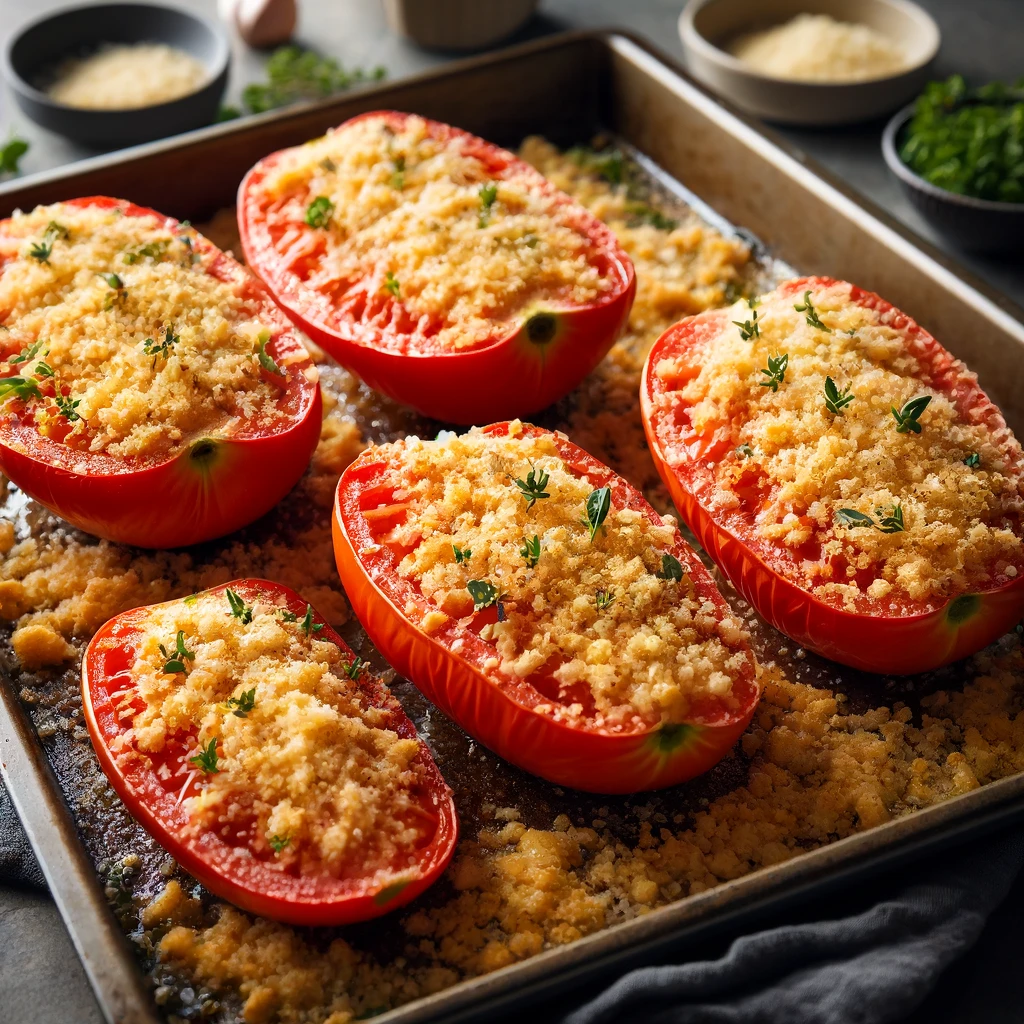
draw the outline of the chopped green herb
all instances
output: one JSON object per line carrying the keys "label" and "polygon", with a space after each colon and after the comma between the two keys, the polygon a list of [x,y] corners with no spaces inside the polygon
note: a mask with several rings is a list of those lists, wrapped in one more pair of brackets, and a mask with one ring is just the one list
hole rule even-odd
{"label": "chopped green herb", "polygon": [[162,357],[166,358],[172,350],[174,345],[180,341],[180,337],[174,333],[172,328],[168,325],[165,329],[164,339],[159,343],[150,338],[145,339],[143,343],[143,350],[145,354],[154,356],[154,366],[158,357]]}
{"label": "chopped green herb", "polygon": [[275,854],[279,854],[291,843],[291,836],[281,836],[276,834],[268,837],[268,842]]}
{"label": "chopped green herb", "polygon": [[38,398],[42,398],[37,382],[33,377],[12,376],[0,379],[0,401],[15,398],[25,402]]}
{"label": "chopped green herb", "polygon": [[881,517],[877,528],[882,532],[888,534],[900,532],[904,532],[905,528],[904,522],[903,511],[901,505],[897,503],[891,509],[888,513],[883,515],[881,510],[876,510]]}
{"label": "chopped green herb", "polygon": [[322,195],[315,198],[308,206],[305,213],[305,221],[308,226],[318,229],[323,228],[329,224],[334,211],[334,203],[327,197]]}
{"label": "chopped green herb", "polygon": [[255,708],[255,687],[245,691],[242,691],[238,697],[232,697],[228,699],[226,703],[228,708],[234,716],[244,718]]}
{"label": "chopped green herb", "polygon": [[597,532],[603,524],[610,510],[611,504],[611,490],[607,486],[595,490],[586,498],[584,523],[588,526],[590,533],[590,539],[592,543]]}
{"label": "chopped green herb", "polygon": [[354,681],[357,680],[364,667],[365,663],[361,657],[357,656],[345,670],[347,677]]}
{"label": "chopped green herb", "polygon": [[174,650],[168,651],[163,644],[159,644],[159,649],[166,662],[162,671],[171,674],[187,672],[185,661],[193,661],[195,657],[194,652],[188,650],[185,645],[183,629],[177,632]]}
{"label": "chopped green herb", "polygon": [[185,605],[190,607],[195,605],[197,602],[199,597],[198,593],[194,593],[183,598],[183,602]]}
{"label": "chopped green herb", "polygon": [[660,571],[656,573],[656,576],[661,579],[673,581],[682,581],[684,575],[684,571],[680,562],[675,556],[670,553],[664,553],[662,556],[662,567]]}
{"label": "chopped green herb", "polygon": [[40,355],[45,356],[48,350],[44,350],[45,343],[41,338],[33,344],[22,350],[17,356],[13,357],[7,361],[12,365],[23,363],[35,358]]}
{"label": "chopped green herb", "polygon": [[500,597],[499,589],[486,580],[470,580],[467,584],[467,589],[474,601],[474,611],[480,611],[498,602]]}
{"label": "chopped green herb", "polygon": [[874,527],[874,521],[871,516],[865,514],[854,509],[842,508],[837,510],[835,516],[836,520],[839,524],[848,528],[870,527]]}
{"label": "chopped green herb", "polygon": [[760,332],[759,315],[755,308],[752,313],[752,318],[742,322],[733,320],[733,324],[739,328],[741,340],[747,341],[760,336]]}
{"label": "chopped green herb", "polygon": [[266,66],[267,82],[250,84],[243,90],[242,101],[247,113],[261,113],[297,102],[320,99],[345,90],[356,84],[370,80],[379,80],[387,76],[384,67],[377,67],[368,73],[359,68],[348,72],[333,58],[324,57],[314,51],[294,46],[285,46],[277,49],[271,54]]}
{"label": "chopped green herb", "polygon": [[69,421],[75,421],[80,420],[80,416],[76,411],[81,401],[80,399],[72,399],[70,395],[66,396],[58,392],[54,396],[54,400],[57,406],[59,414]]}
{"label": "chopped green herb", "polygon": [[545,489],[549,481],[549,474],[542,469],[538,470],[532,467],[524,480],[515,478],[514,483],[519,489],[523,497],[528,501],[527,510],[531,509],[536,501],[550,497],[549,493]]}
{"label": "chopped green herb", "polygon": [[115,273],[111,273],[107,274],[100,274],[103,278],[112,289],[119,290],[124,287],[121,277]]}
{"label": "chopped green herb", "polygon": [[219,772],[217,748],[218,738],[215,737],[210,739],[207,745],[200,745],[200,753],[188,759],[191,763],[196,764],[199,769],[205,774],[214,774]]}
{"label": "chopped green herb", "polygon": [[237,106],[229,105],[220,105],[216,113],[214,123],[223,123],[242,117],[242,111]]}
{"label": "chopped green herb", "polygon": [[55,371],[44,361],[38,361],[34,368],[34,373],[41,377],[54,377]]}
{"label": "chopped green herb", "polygon": [[7,142],[0,146],[0,174],[13,174],[18,173],[20,160],[29,149],[29,144],[22,139],[12,136]]}
{"label": "chopped green herb", "polygon": [[297,614],[287,609],[281,609],[278,611],[283,622],[294,623],[298,621],[298,618]]}
{"label": "chopped green herb", "polygon": [[760,382],[760,386],[771,389],[773,393],[778,391],[779,386],[785,382],[785,373],[788,366],[788,353],[780,356],[769,356],[767,369],[759,371],[768,378],[765,382]]}
{"label": "chopped green herb", "polygon": [[52,253],[53,243],[51,239],[44,237],[43,241],[32,243],[28,251],[28,255],[32,258],[42,263],[49,261],[49,258]]}
{"label": "chopped green herb", "polygon": [[896,421],[896,428],[898,433],[906,433],[910,431],[920,434],[923,429],[919,421],[920,416],[930,403],[931,395],[923,395],[910,400],[899,411],[891,405],[891,412]]}
{"label": "chopped green herb", "polygon": [[300,624],[300,627],[307,638],[314,634],[324,630],[324,625],[320,623],[315,623],[313,610],[311,605],[307,604],[306,612]]}
{"label": "chopped green herb", "polygon": [[843,411],[846,406],[853,402],[856,396],[852,394],[849,384],[841,393],[831,376],[827,376],[824,387],[825,403],[827,410],[834,415],[844,415]]}
{"label": "chopped green herb", "polygon": [[157,260],[161,258],[170,246],[171,239],[161,239],[126,251],[122,257],[124,263],[132,265],[145,258]]}
{"label": "chopped green herb", "polygon": [[810,297],[812,292],[806,289],[803,299],[803,303],[794,304],[794,309],[799,312],[805,312],[807,325],[831,334],[833,330],[822,322],[816,310]]}
{"label": "chopped green herb", "polygon": [[957,194],[995,201],[1018,203],[1024,202],[1024,79],[1011,86],[996,81],[976,89],[969,88],[961,75],[954,75],[944,82],[930,82],[916,102],[915,113],[905,129],[899,155],[907,166],[931,184]]}
{"label": "chopped green herb", "polygon": [[456,564],[462,564],[468,561],[472,555],[472,551],[469,549],[463,549],[458,546],[453,544],[453,551]]}
{"label": "chopped green herb", "polygon": [[523,546],[519,552],[524,559],[528,568],[534,568],[538,563],[541,551],[541,544],[539,536],[535,535],[531,538],[524,538]]}
{"label": "chopped green herb", "polygon": [[396,299],[400,299],[400,285],[394,274],[390,270],[385,274],[384,290],[390,293]]}
{"label": "chopped green herb", "polygon": [[750,445],[746,443],[740,445],[735,449],[738,456],[743,459],[748,458],[754,455],[754,448]]}
{"label": "chopped green herb", "polygon": [[667,216],[655,208],[643,203],[631,203],[626,205],[626,211],[630,216],[627,222],[629,227],[636,227],[646,224],[653,226],[659,230],[668,231],[674,230],[678,225],[678,221]]}
{"label": "chopped green herb", "polygon": [[598,611],[603,611],[610,607],[616,599],[616,595],[611,591],[602,589],[598,589],[595,594],[595,604]]}
{"label": "chopped green herb", "polygon": [[260,364],[267,372],[280,376],[285,376],[284,372],[267,351],[267,346],[271,337],[269,331],[261,331],[258,336],[258,340],[257,357]]}
{"label": "chopped green herb", "polygon": [[253,616],[253,606],[245,604],[241,597],[231,588],[227,588],[225,592],[229,605],[231,615],[240,620],[241,624],[245,625],[251,623]]}
{"label": "chopped green herb", "polygon": [[497,198],[497,183],[490,182],[485,184],[481,185],[479,192],[480,207],[481,207],[478,219],[478,227],[482,229],[488,225],[490,218],[492,208]]}
{"label": "chopped green herb", "polygon": [[963,464],[973,469],[980,467],[981,459],[979,453],[973,452],[963,459]]}
{"label": "chopped green herb", "polygon": [[405,156],[400,154],[394,157],[392,161],[393,169],[391,184],[394,189],[400,191],[404,189],[405,180],[406,160]]}

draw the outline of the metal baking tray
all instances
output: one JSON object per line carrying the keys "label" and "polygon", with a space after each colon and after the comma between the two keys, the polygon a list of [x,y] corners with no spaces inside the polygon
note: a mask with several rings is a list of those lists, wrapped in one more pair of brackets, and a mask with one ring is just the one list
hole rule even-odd
{"label": "metal baking tray", "polygon": [[[299,143],[362,111],[389,106],[448,121],[513,148],[529,133],[566,145],[585,141],[598,131],[612,131],[668,187],[718,226],[738,225],[764,243],[759,251],[800,270],[846,278],[879,292],[923,322],[971,365],[1018,433],[1024,432],[1024,313],[786,145],[708,95],[671,61],[628,34],[610,31],[554,37],[313,106],[204,130],[0,186],[0,214],[80,195],[102,193],[120,196],[196,222],[233,203],[236,185],[253,162],[274,149]],[[1018,775],[910,814],[496,971],[392,1010],[377,1018],[386,1023],[487,1018],[656,957],[664,952],[932,849],[1024,817],[1024,776]],[[121,1024],[152,1024],[159,1019],[141,969],[104,897],[96,863],[134,827],[127,817],[105,830],[83,818],[77,789],[97,781],[89,741],[59,732],[41,743],[36,729],[54,709],[73,718],[77,672],[54,675],[24,704],[4,632],[0,633],[0,722],[0,768],[107,1020]],[[460,732],[429,709],[413,688],[399,680],[395,691],[427,734],[458,797],[472,808],[475,792],[489,788],[524,805],[524,817],[571,803],[583,818],[611,800],[559,792],[470,747]],[[705,793],[719,794],[737,783],[735,764],[655,799],[690,806]],[[868,706],[893,700],[877,679],[842,671],[842,685],[853,703]],[[809,657],[802,677],[822,685],[835,680],[837,668]],[[961,682],[956,666],[918,683],[917,692]],[[761,647],[780,641],[766,630]],[[913,706],[912,685],[899,698]]]}

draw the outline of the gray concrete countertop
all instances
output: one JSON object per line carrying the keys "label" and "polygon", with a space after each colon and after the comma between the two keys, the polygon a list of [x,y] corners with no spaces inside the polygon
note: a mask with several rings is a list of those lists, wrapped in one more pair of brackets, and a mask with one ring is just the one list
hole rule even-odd
{"label": "gray concrete countertop", "polygon": [[[29,1024],[102,1024],[100,1016],[55,908],[45,895],[0,887],[0,1020]],[[1019,884],[1007,905],[997,913],[974,953],[948,971],[938,990],[913,1019],[920,1022],[1019,1021],[1024,1003],[1024,984],[1019,967],[1020,940],[1016,923],[1024,906],[1024,884]],[[975,82],[1024,76],[1024,3],[1019,0],[919,0],[938,20],[944,39],[936,74],[944,76],[957,70]],[[384,65],[393,79],[437,64],[449,58],[419,50],[388,33],[379,0],[300,0],[302,11],[298,39],[338,58],[347,67]],[[903,198],[880,157],[881,122],[837,131],[782,131],[786,138],[929,240],[938,241]],[[676,27],[681,0],[543,0],[541,11],[512,42],[567,29],[622,26],[653,41],[673,58],[682,58]],[[93,154],[26,121],[7,94],[0,96],[0,139],[13,129],[32,144],[22,166],[25,173],[40,171]],[[1024,305],[1024,261],[994,260],[951,253],[986,281]],[[69,0],[0,0],[0,36],[5,38],[22,23]],[[248,50],[236,40],[229,101],[237,98],[246,83],[260,79],[263,56]],[[174,0],[182,5],[214,15],[215,0]]]}

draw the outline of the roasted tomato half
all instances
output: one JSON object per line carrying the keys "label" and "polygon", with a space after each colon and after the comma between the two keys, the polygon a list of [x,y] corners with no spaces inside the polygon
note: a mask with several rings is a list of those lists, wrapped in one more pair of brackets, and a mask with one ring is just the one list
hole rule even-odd
{"label": "roasted tomato half", "polygon": [[513,154],[450,126],[403,113],[374,111],[350,120],[318,140],[267,156],[248,173],[239,190],[238,215],[245,257],[295,322],[329,353],[374,388],[438,420],[466,424],[535,412],[565,395],[597,365],[625,326],[636,288],[632,264],[607,227]]}
{"label": "roasted tomato half", "polygon": [[104,771],[127,809],[184,868],[215,894],[252,913],[300,925],[338,925],[369,919],[409,902],[438,878],[454,853],[458,820],[450,791],[402,707],[310,606],[286,586],[260,580],[241,580],[187,598],[121,613],[99,629],[86,651],[82,675],[83,706],[90,735]]}
{"label": "roasted tomato half", "polygon": [[633,487],[563,436],[514,421],[427,442],[414,438],[370,449],[347,469],[338,486],[334,522],[335,554],[345,590],[364,628],[390,663],[472,736],[519,767],[561,785],[594,792],[625,793],[674,785],[709,769],[728,752],[750,720],[760,695],[746,633],[728,610],[707,571],[671,523],[664,522]]}
{"label": "roasted tomato half", "polygon": [[661,335],[648,356],[641,391],[642,415],[654,460],[684,519],[713,559],[766,620],[802,645],[843,664],[878,673],[908,674],[932,669],[975,652],[1008,631],[1024,613],[1024,458],[1019,444],[973,374],[915,322],[873,293],[826,277],[788,281],[767,296],[683,320]]}
{"label": "roasted tomato half", "polygon": [[115,198],[93,197],[47,206],[0,223],[0,469],[21,489],[78,528],[107,539],[145,547],[166,548],[198,543],[230,532],[262,516],[287,493],[303,473],[320,435],[321,405],[318,375],[297,333],[252,275],[186,224]]}

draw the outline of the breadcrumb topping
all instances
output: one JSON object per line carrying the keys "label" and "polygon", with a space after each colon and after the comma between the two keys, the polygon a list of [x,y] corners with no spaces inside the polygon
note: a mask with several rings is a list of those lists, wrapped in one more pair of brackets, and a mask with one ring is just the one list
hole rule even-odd
{"label": "breadcrumb topping", "polygon": [[567,466],[551,436],[526,436],[516,421],[504,437],[476,430],[431,441],[409,438],[377,449],[388,466],[380,482],[404,508],[404,520],[386,534],[386,542],[405,553],[398,567],[444,615],[469,621],[474,611],[473,583],[493,586],[498,621],[486,624],[479,635],[494,643],[499,659],[496,670],[508,676],[530,679],[545,694],[551,677],[572,714],[596,711],[602,724],[612,728],[639,717],[645,721],[683,722],[695,698],[709,695],[729,703],[733,677],[750,663],[747,651],[739,647],[745,634],[735,619],[720,621],[715,603],[700,596],[680,567],[679,579],[661,578],[663,556],[675,549],[678,537],[673,519],[661,524],[610,497],[607,516],[591,536],[586,505],[597,486]]}
{"label": "breadcrumb topping", "polygon": [[[710,500],[714,513],[755,525],[763,541],[784,545],[792,554],[785,571],[820,597],[852,610],[883,598],[909,611],[941,603],[957,594],[1010,582],[1024,562],[1024,455],[1008,429],[997,433],[932,385],[931,370],[890,313],[852,303],[848,283],[812,289],[810,312],[799,295],[770,293],[753,310],[745,301],[733,305],[719,326],[700,335],[693,350],[653,367],[671,391],[662,401],[684,403],[694,432],[709,447],[717,485]],[[783,380],[771,385],[769,359],[787,358]],[[827,378],[847,403],[831,412],[827,399]],[[917,399],[920,411],[908,414],[916,426],[900,423],[905,409]],[[964,382],[976,380],[960,363],[953,370]],[[756,313],[758,332],[752,336],[743,327]]]}
{"label": "breadcrumb topping", "polygon": [[[595,261],[592,243],[573,222],[572,207],[543,187],[541,179],[522,168],[492,166],[459,137],[442,140],[430,136],[426,120],[410,116],[397,131],[384,117],[372,117],[345,125],[284,155],[265,183],[274,200],[269,216],[273,227],[289,224],[275,244],[309,288],[331,295],[335,305],[382,307],[391,295],[411,314],[402,331],[412,332],[409,350],[472,348],[504,335],[536,306],[548,309],[591,302],[613,287],[615,278]],[[322,203],[323,224],[309,240],[300,231],[312,203]],[[386,328],[390,313],[381,307],[372,322]],[[404,340],[385,330],[382,343],[399,346]]]}
{"label": "breadcrumb topping", "polygon": [[30,375],[43,395],[24,404],[40,432],[79,450],[131,458],[164,455],[209,432],[225,430],[240,418],[270,425],[281,418],[277,403],[281,390],[262,373],[258,355],[261,333],[272,327],[256,300],[243,294],[246,271],[220,260],[216,276],[210,272],[212,257],[191,227],[173,234],[154,216],[127,216],[115,209],[54,204],[12,217],[0,226],[0,367],[3,377]]}
{"label": "breadcrumb topping", "polygon": [[319,626],[290,614],[285,606],[267,598],[245,606],[245,614],[234,614],[225,591],[158,606],[142,617],[131,672],[136,685],[128,706],[139,696],[145,704],[132,718],[133,746],[164,764],[164,756],[184,747],[180,768],[197,780],[183,804],[197,834],[212,829],[231,842],[237,838],[286,870],[323,871],[342,877],[346,868],[375,869],[390,876],[424,838],[422,817],[418,816],[415,790],[421,779],[420,742],[392,731],[388,711],[375,705],[349,673],[360,670],[332,641],[318,638]]}

